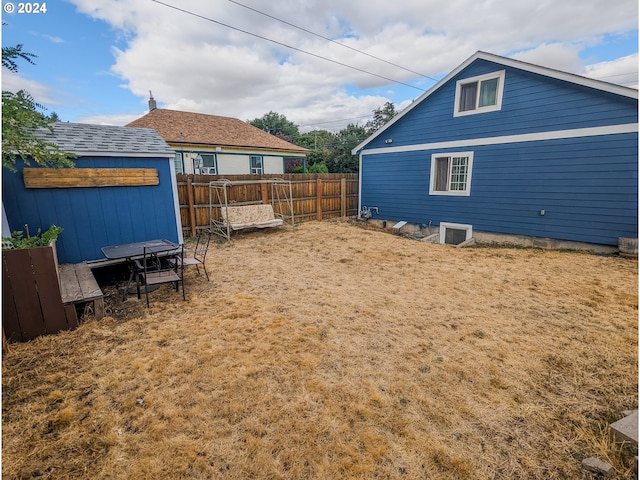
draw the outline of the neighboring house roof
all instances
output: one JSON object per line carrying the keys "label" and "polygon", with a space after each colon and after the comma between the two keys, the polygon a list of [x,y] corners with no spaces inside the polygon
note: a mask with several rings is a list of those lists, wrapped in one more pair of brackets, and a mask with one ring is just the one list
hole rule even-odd
{"label": "neighboring house roof", "polygon": [[164,109],[154,109],[144,116],[128,124],[127,127],[138,127],[153,128],[170,144],[193,144],[255,148],[303,153],[309,150],[293,144],[279,138],[238,119],[227,117]]}
{"label": "neighboring house roof", "polygon": [[417,99],[410,105],[381,128],[352,150],[352,154],[355,154],[380,135],[399,120],[410,111],[431,95],[475,61],[479,59],[489,61],[509,67],[522,70],[560,80],[631,98],[638,99],[638,91],[639,90],[581,76],[558,70],[500,56],[486,52],[478,51],[466,60]]}
{"label": "neighboring house roof", "polygon": [[136,129],[119,126],[110,126],[91,124],[57,122],[52,125],[52,131],[46,128],[40,128],[34,133],[37,137],[45,141],[57,144],[61,150],[74,153],[79,156],[113,156],[150,157],[174,157],[175,153],[157,132],[151,129]]}

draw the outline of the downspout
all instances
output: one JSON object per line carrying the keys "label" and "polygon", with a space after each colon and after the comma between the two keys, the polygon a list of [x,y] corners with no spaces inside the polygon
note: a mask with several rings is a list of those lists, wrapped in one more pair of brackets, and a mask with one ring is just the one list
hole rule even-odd
{"label": "downspout", "polygon": [[362,151],[360,151],[359,154],[359,159],[358,182],[358,213],[357,215],[359,219],[360,217],[360,213],[362,210],[362,169],[363,171],[362,164]]}
{"label": "downspout", "polygon": [[184,244],[184,239],[182,229],[182,225],[180,213],[179,197],[178,196],[177,183],[175,165],[174,159],[175,157],[175,153],[173,158],[168,158],[169,162],[170,172],[170,176],[172,179],[171,185],[172,189],[172,193],[174,201],[174,212],[177,229],[178,244]]}

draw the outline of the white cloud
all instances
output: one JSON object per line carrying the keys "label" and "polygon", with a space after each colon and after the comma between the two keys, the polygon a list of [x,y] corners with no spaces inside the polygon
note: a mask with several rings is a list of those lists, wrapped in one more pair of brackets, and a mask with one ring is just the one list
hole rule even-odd
{"label": "white cloud", "polygon": [[[112,0],[71,0],[80,11],[123,31],[128,41],[122,50],[114,50],[115,62],[111,71],[124,80],[124,86],[144,100],[151,89],[160,106],[235,117],[245,120],[261,116],[270,110],[282,113],[299,125],[317,124],[333,119],[345,119],[340,129],[352,118],[366,116],[389,100],[389,89],[398,87],[381,76],[401,82],[431,86],[433,81],[288,26],[230,2],[166,1],[198,16],[191,15],[149,0],[119,0],[116,9]],[[451,0],[444,2],[433,0],[406,0],[390,3],[386,0],[348,1],[341,0],[253,2],[249,0],[237,0],[266,13],[430,77],[441,77],[479,49],[575,73],[585,73],[585,64],[580,58],[582,49],[599,44],[604,36],[637,29],[638,5],[636,0],[619,0],[612,9],[610,0],[579,0],[560,2],[552,0]],[[293,50],[246,33],[241,30],[299,49]],[[380,93],[353,93],[357,89],[379,89]],[[591,73],[615,67],[602,65],[586,71]],[[352,69],[324,60],[321,56],[356,68]],[[400,99],[398,103],[405,106],[411,99]],[[308,55],[298,50],[310,51],[317,56]],[[356,69],[375,73],[370,75]]]}
{"label": "white cloud", "polygon": [[19,73],[12,72],[5,68],[2,68],[2,90],[5,91],[16,92],[20,90],[26,90],[39,103],[50,105],[60,105],[60,96],[53,92],[50,87],[37,81],[26,78]]}
{"label": "white cloud", "polygon": [[581,46],[576,44],[561,44],[563,43],[548,44],[544,43],[537,47],[532,49],[511,55],[512,58],[526,62],[568,72],[577,74],[581,73],[584,67],[579,57]]}
{"label": "white cloud", "polygon": [[626,56],[613,61],[609,61],[588,65],[583,72],[584,75],[592,78],[622,85],[633,88],[638,88],[638,53],[632,55]]}
{"label": "white cloud", "polygon": [[59,44],[64,43],[64,40],[61,38],[56,36],[44,35],[44,39],[45,38],[51,42],[54,43]]}
{"label": "white cloud", "polygon": [[81,117],[75,120],[75,123],[82,123],[103,125],[122,126],[127,124],[139,118],[148,112],[144,111],[141,111],[133,114],[111,115],[94,115]]}

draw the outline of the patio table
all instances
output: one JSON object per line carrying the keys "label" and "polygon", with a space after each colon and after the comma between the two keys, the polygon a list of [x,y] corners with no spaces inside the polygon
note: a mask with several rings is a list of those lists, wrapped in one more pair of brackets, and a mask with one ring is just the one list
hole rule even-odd
{"label": "patio table", "polygon": [[166,252],[168,253],[180,246],[166,239],[155,239],[146,241],[102,247],[101,249],[106,258],[113,260],[118,259],[125,260],[129,267],[130,273],[126,286],[123,293],[123,302],[125,300],[136,271],[135,260],[143,258],[145,249],[150,249],[157,253]]}

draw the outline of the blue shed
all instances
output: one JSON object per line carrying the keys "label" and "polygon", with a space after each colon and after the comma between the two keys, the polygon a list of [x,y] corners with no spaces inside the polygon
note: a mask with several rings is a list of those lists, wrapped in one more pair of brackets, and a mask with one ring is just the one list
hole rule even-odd
{"label": "blue shed", "polygon": [[440,240],[449,233],[467,238],[472,232],[539,237],[601,245],[617,245],[619,237],[638,238],[638,91],[633,89],[478,51],[382,128],[353,150],[360,158],[360,211],[366,204],[381,219],[440,227]]}
{"label": "blue shed", "polygon": [[[3,174],[3,204],[10,231],[23,230],[26,223],[33,234],[39,228],[44,231],[54,224],[64,229],[56,242],[59,263],[77,263],[105,258],[100,247],[160,238],[183,243],[174,162],[175,153],[153,129],[147,129],[57,122],[53,126],[53,132],[42,130],[37,133],[44,140],[54,142],[62,149],[76,154],[75,168],[49,169],[17,162],[17,172],[10,172],[5,168]],[[2,236],[10,236],[6,229],[5,223]]]}

